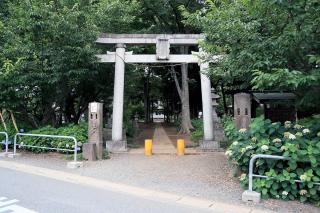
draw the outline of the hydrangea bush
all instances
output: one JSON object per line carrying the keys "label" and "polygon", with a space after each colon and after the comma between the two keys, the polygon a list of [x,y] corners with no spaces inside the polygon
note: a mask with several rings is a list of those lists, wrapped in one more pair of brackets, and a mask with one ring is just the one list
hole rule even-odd
{"label": "hydrangea bush", "polygon": [[[83,143],[87,142],[87,123],[81,123],[77,125],[71,124],[58,128],[53,128],[55,127],[48,126],[41,128],[28,132],[29,133],[38,134],[59,135],[70,136],[74,136],[77,140],[78,146],[81,150]],[[51,148],[70,149],[70,150],[74,149],[74,141],[70,139],[47,138],[41,138],[25,136],[19,136],[19,140],[17,143],[19,144],[35,146],[47,147]],[[33,152],[45,152],[50,150],[38,148],[24,147],[22,146],[20,147]]]}
{"label": "hydrangea bush", "polygon": [[[233,141],[225,153],[231,161],[237,165],[243,173],[240,177],[240,182],[243,187],[247,187],[248,183],[248,168],[250,159],[257,154],[265,154],[285,156],[291,159],[287,161],[283,160],[257,159],[254,168],[254,174],[265,175],[271,178],[254,178],[253,187],[255,191],[261,192],[263,198],[280,198],[286,200],[291,200],[298,199],[302,202],[308,201],[317,203],[319,206],[320,200],[320,186],[314,184],[320,181],[320,123],[311,122],[312,126],[287,121],[282,126],[280,122],[273,123],[269,120],[265,120],[262,118],[254,118],[249,129],[244,129],[236,130],[232,122],[225,122],[225,130],[227,138]],[[293,180],[299,180],[303,183],[297,183]]]}

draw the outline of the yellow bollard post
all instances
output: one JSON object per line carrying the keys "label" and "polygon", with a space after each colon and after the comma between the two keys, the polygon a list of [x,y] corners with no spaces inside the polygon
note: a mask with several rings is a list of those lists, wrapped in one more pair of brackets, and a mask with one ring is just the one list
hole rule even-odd
{"label": "yellow bollard post", "polygon": [[177,154],[181,156],[185,154],[185,143],[184,139],[178,139],[177,142]]}
{"label": "yellow bollard post", "polygon": [[152,143],[153,143],[151,139],[146,139],[145,142],[145,155],[147,156],[151,156],[152,154]]}

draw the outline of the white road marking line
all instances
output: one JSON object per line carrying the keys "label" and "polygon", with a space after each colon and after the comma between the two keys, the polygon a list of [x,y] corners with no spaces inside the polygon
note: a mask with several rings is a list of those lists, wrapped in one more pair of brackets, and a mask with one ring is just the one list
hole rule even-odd
{"label": "white road marking line", "polygon": [[9,211],[11,213],[38,213],[34,211],[20,206],[18,205],[11,205],[9,206],[5,206],[7,207],[0,208],[0,212],[4,212]]}
{"label": "white road marking line", "polygon": [[[38,213],[34,211],[23,207],[15,204],[16,203],[20,201],[16,199],[8,200],[8,198],[6,197],[0,197],[0,213],[2,212],[19,213]],[[5,201],[6,200],[8,201]]]}
{"label": "white road marking line", "polygon": [[19,200],[14,199],[12,200],[4,201],[0,201],[0,207],[13,204],[14,203],[19,202]]}

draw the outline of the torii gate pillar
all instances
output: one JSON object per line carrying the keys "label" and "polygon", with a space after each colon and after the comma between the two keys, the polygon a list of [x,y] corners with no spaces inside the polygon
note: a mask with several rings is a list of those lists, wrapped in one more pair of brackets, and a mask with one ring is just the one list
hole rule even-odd
{"label": "torii gate pillar", "polygon": [[107,150],[127,151],[127,144],[123,137],[123,112],[124,90],[124,86],[125,64],[125,44],[116,44],[115,64],[114,87],[113,107],[112,124],[112,140],[107,142]]}
{"label": "torii gate pillar", "polygon": [[125,53],[125,45],[123,44],[117,44],[116,47],[115,66],[114,87],[113,109],[113,113],[112,134],[112,140],[115,141],[122,141],[123,116],[124,84],[125,62],[124,63]]}
{"label": "torii gate pillar", "polygon": [[204,135],[203,140],[200,141],[200,147],[201,149],[206,151],[215,150],[219,149],[220,145],[219,142],[214,140],[213,117],[212,105],[211,88],[211,82],[207,75],[203,74],[209,67],[209,63],[205,62],[200,62],[200,70],[201,88],[202,98],[203,120],[203,130]]}

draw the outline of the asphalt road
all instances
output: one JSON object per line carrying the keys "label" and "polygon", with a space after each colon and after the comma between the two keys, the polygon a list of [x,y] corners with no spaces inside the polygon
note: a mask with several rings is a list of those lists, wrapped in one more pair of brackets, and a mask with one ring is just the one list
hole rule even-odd
{"label": "asphalt road", "polygon": [[173,212],[177,213],[182,212],[206,212],[201,209],[195,209],[184,205],[173,203],[166,203],[162,201],[156,201],[130,195],[120,192],[109,191],[87,186],[60,181],[45,177],[29,174],[8,169],[0,168],[0,213],[33,213],[37,212],[42,213],[73,213],[71,212],[84,213],[133,212],[145,212],[160,213]]}

